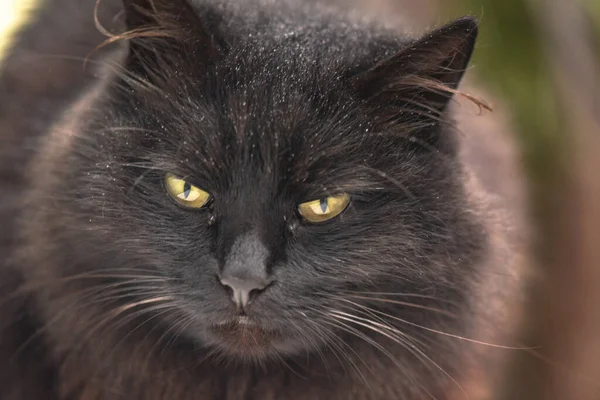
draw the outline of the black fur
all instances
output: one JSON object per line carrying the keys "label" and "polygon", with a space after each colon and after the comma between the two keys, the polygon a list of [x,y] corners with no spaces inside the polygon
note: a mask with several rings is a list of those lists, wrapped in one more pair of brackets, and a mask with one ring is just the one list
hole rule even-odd
{"label": "black fur", "polygon": [[[487,229],[466,195],[455,135],[445,108],[471,56],[476,34],[476,21],[464,17],[416,41],[319,6],[281,2],[269,6],[257,2],[216,4],[197,1],[125,0],[129,50],[123,59],[100,52],[99,60],[115,59],[108,77],[92,79],[83,73],[73,75],[77,97],[64,85],[46,95],[54,112],[45,123],[27,130],[28,146],[23,139],[10,142],[13,154],[32,154],[16,170],[14,161],[3,169],[3,222],[9,227],[0,252],[7,261],[2,273],[16,278],[3,291],[12,301],[3,303],[6,325],[0,369],[1,399],[393,399],[447,398],[450,389],[462,380],[470,346],[432,331],[468,336],[473,322],[474,282],[480,279],[488,248]],[[266,272],[270,283],[243,312],[258,328],[236,323],[239,312],[217,277],[229,261]],[[190,211],[177,206],[164,191],[163,176],[169,171],[212,193],[211,203],[205,209]],[[339,217],[321,224],[306,223],[296,211],[299,203],[342,192],[350,194],[351,204]],[[3,125],[26,118],[22,115],[3,119]],[[15,70],[2,77],[3,86]],[[18,95],[28,96],[25,84]],[[44,23],[32,27],[43,32]]]}

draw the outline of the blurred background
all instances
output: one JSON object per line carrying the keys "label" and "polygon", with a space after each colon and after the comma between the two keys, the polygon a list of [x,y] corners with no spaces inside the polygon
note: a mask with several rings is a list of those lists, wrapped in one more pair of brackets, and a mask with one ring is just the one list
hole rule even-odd
{"label": "blurred background", "polygon": [[[520,335],[522,343],[538,348],[529,352],[515,352],[504,381],[497,394],[497,399],[600,400],[600,0],[370,0],[370,6],[407,16],[411,28],[419,31],[465,14],[477,15],[480,20],[480,37],[473,61],[474,69],[470,78],[487,93],[485,100],[508,121],[506,125],[519,144],[528,176],[530,215],[535,223],[534,242],[534,259],[530,262],[534,278],[529,282],[524,326]],[[0,57],[13,30],[37,0],[0,0]],[[364,5],[365,0],[347,0]]]}

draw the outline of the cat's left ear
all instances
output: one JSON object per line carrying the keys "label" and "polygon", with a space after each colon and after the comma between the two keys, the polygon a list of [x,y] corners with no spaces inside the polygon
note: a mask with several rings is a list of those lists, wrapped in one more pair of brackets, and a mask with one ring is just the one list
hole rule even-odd
{"label": "cat's left ear", "polygon": [[464,17],[433,31],[406,47],[390,58],[381,62],[370,69],[353,78],[353,84],[359,95],[385,113],[384,118],[389,120],[402,119],[408,114],[439,117],[444,110],[460,82],[472,54],[477,36],[477,21],[471,17]]}
{"label": "cat's left ear", "polygon": [[197,9],[187,0],[123,0],[125,15],[126,33],[122,36],[129,40],[129,67],[136,69],[142,67],[146,69],[156,62],[167,62],[169,57],[174,59],[193,56],[202,61],[198,68],[217,61],[223,49],[219,45],[219,37],[215,27],[217,18],[209,9],[203,10]]}

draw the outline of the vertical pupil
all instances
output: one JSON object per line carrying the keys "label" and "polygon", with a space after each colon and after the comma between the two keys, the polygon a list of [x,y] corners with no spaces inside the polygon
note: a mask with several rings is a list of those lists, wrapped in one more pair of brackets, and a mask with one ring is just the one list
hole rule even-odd
{"label": "vertical pupil", "polygon": [[188,199],[191,189],[191,185],[189,183],[185,182],[183,188],[183,194],[184,198]]}
{"label": "vertical pupil", "polygon": [[320,202],[320,207],[322,212],[325,213],[327,210],[328,203],[327,199],[321,199]]}

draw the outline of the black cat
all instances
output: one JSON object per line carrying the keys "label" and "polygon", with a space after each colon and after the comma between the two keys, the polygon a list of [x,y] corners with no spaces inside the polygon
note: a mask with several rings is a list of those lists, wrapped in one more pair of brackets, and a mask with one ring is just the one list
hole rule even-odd
{"label": "black cat", "polygon": [[[91,0],[66,7],[65,0],[51,2],[23,35],[5,64],[1,84],[0,121],[3,157],[1,164],[2,278],[0,399],[53,399],[445,399],[464,391],[472,371],[488,366],[474,340],[479,329],[507,323],[498,310],[509,288],[513,262],[507,232],[497,223],[503,211],[492,207],[471,181],[463,147],[469,142],[453,128],[451,102],[469,60],[478,34],[476,20],[466,16],[415,40],[324,6],[294,2],[216,2],[192,0],[124,0],[126,30],[102,45],[84,73],[81,60],[102,42],[91,22]],[[101,17],[116,15],[114,5],[100,3]],[[52,25],[53,17],[69,26]],[[38,64],[24,68],[26,58]]]}

